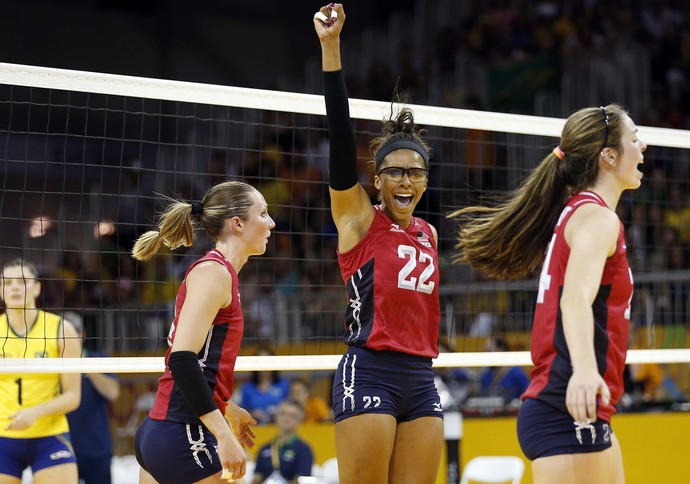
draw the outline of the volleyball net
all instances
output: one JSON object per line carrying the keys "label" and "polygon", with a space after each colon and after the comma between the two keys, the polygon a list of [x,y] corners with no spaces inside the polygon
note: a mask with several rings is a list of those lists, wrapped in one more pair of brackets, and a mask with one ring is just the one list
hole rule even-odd
{"label": "volleyball net", "polygon": [[[330,216],[327,184],[328,142],[323,96],[220,86],[0,63],[0,141],[2,193],[0,200],[2,265],[19,256],[38,266],[42,287],[40,306],[84,327],[85,348],[111,355],[107,358],[43,360],[2,358],[0,372],[162,372],[167,332],[173,317],[174,298],[187,266],[212,246],[201,231],[193,247],[162,254],[145,263],[134,261],[129,252],[136,237],[153,226],[156,212],[165,207],[165,197],[199,200],[210,186],[234,177],[248,182],[263,192],[276,225],[266,255],[250,259],[239,275],[246,330],[237,370],[334,370],[343,348],[342,333],[346,301],[336,257],[336,232]],[[507,282],[490,280],[465,266],[451,264],[456,229],[446,216],[451,211],[513,188],[557,144],[564,119],[476,111],[409,104],[433,149],[428,188],[416,211],[438,229],[441,276],[441,340],[445,350],[434,364],[447,367],[529,365],[529,335],[537,292],[537,280]],[[635,279],[629,363],[689,363],[690,348],[686,330],[690,317],[690,179],[688,175],[690,132],[641,125],[641,113],[631,113],[638,123],[640,137],[650,146],[645,156],[643,188],[624,194],[618,208],[627,231],[628,252]],[[380,120],[391,112],[391,104],[352,98],[350,106],[356,133],[360,180],[375,200],[372,175],[367,167],[369,141],[380,133]],[[278,356],[253,356],[259,346],[269,346]],[[488,351],[489,343],[499,340],[507,351]]]}

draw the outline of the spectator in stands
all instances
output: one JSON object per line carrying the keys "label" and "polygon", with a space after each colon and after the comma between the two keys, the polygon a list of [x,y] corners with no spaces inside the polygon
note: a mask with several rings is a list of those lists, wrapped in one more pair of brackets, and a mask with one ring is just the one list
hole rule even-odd
{"label": "spectator in stands", "polygon": [[305,378],[296,378],[290,381],[289,399],[298,402],[304,410],[304,423],[315,423],[328,422],[333,420],[333,414],[331,409],[323,398],[313,394],[311,385]]}
{"label": "spectator in stands", "polygon": [[[252,373],[251,379],[243,384],[241,390],[241,406],[247,410],[258,423],[264,424],[273,422],[280,402],[287,398],[289,391],[289,380],[281,376],[279,372],[275,371],[256,371]],[[275,354],[268,346],[262,346],[256,351],[256,356],[270,356]]]}
{"label": "spectator in stands", "polygon": [[[68,422],[65,414],[78,408],[80,400],[80,375],[75,373],[57,374],[0,374],[0,407],[2,411],[0,418],[0,482],[20,482],[24,468],[31,467],[35,484],[48,484],[55,483],[78,484],[78,474],[75,456],[70,441]],[[4,264],[0,278],[0,294],[5,306],[5,312],[0,315],[0,345],[2,358],[79,358],[81,351],[81,340],[72,323],[57,315],[39,309],[36,304],[41,288],[36,267],[23,259],[13,259]]]}
{"label": "spectator in stands", "polygon": [[231,181],[216,185],[209,189],[200,202],[177,201],[170,204],[161,217],[158,230],[144,233],[135,243],[132,253],[137,260],[147,260],[154,256],[163,243],[170,249],[194,244],[195,227],[203,227],[216,246],[190,266],[178,291],[173,322],[168,337],[169,348],[165,360],[165,371],[161,378],[153,407],[135,433],[135,455],[141,467],[140,482],[220,482],[222,475],[224,479],[239,479],[246,473],[246,455],[244,447],[252,447],[254,435],[249,425],[256,423],[249,413],[231,401],[234,384],[234,365],[240,348],[244,327],[240,298],[238,273],[250,257],[264,253],[274,224],[262,194],[245,182]]}
{"label": "spectator in stands", "polygon": [[439,304],[438,237],[435,227],[412,214],[427,188],[430,150],[414,123],[414,115],[409,108],[384,121],[382,135],[371,142],[376,173],[374,182],[381,205],[374,206],[358,178],[355,137],[351,123],[340,53],[340,33],[346,17],[342,5],[332,3],[321,8],[314,18],[314,25],[321,44],[325,97],[330,137],[329,184],[332,216],[338,232],[338,257],[349,303],[346,314],[344,339],[348,348],[339,365],[333,391],[336,451],[341,484],[398,482],[431,483],[436,482],[443,446],[443,413],[432,370],[432,359],[438,355],[440,309]]}
{"label": "spectator in stands", "polygon": [[[120,383],[114,374],[92,373],[82,373],[81,378],[82,382],[81,401],[79,407],[71,413],[67,414],[72,442],[77,459],[79,478],[86,484],[111,484],[111,465],[113,445],[110,428],[109,417],[109,402],[113,402],[118,398],[120,391]],[[85,335],[82,318],[78,314],[74,314],[69,317],[82,339]],[[100,357],[107,356],[102,353],[89,351],[84,346],[83,357]]]}
{"label": "spectator in stands", "polygon": [[532,381],[523,398],[518,417],[518,437],[524,453],[531,460],[535,483],[556,482],[625,482],[620,445],[611,430],[611,416],[623,391],[623,374],[626,355],[633,283],[627,260],[623,226],[614,211],[624,190],[639,188],[643,174],[638,170],[647,146],[637,135],[637,128],[627,113],[618,104],[604,107],[581,109],[570,116],[564,126],[559,145],[538,165],[516,190],[491,207],[466,207],[451,214],[460,224],[457,245],[458,261],[466,262],[494,277],[518,279],[529,276],[542,266],[531,340],[531,353],[535,366],[531,373]]}
{"label": "spectator in stands", "polygon": [[277,435],[272,441],[261,448],[257,454],[253,480],[253,484],[260,484],[265,482],[273,484],[287,483],[292,484],[297,484],[299,476],[310,476],[313,463],[313,454],[309,445],[298,437],[297,430],[303,420],[304,414],[302,407],[298,402],[290,400],[283,400],[279,406],[276,416]]}

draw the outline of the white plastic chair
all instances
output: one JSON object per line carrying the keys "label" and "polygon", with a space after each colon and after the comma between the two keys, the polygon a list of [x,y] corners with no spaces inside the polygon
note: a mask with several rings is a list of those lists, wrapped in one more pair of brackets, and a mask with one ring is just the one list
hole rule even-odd
{"label": "white plastic chair", "polygon": [[257,463],[253,460],[248,459],[246,462],[246,472],[244,478],[244,479],[247,483],[251,483],[253,479],[256,464]]}
{"label": "white plastic chair", "polygon": [[323,484],[323,483],[320,477],[312,476],[299,476],[297,479],[297,484]]}
{"label": "white plastic chair", "polygon": [[486,483],[491,483],[510,482],[513,484],[520,484],[524,471],[524,463],[521,458],[514,456],[480,456],[472,459],[466,464],[463,470],[460,484],[467,484],[471,481]]}
{"label": "white plastic chair", "polygon": [[339,484],[339,478],[337,460],[335,457],[331,457],[322,463],[321,468],[320,476],[323,482],[329,484]]}

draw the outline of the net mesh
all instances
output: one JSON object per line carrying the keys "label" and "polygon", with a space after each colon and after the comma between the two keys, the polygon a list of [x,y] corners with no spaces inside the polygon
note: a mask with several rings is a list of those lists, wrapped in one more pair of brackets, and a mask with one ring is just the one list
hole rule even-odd
{"label": "net mesh", "polygon": [[[250,260],[240,274],[246,332],[238,370],[265,368],[334,369],[334,356],[342,352],[342,319],[345,309],[344,290],[336,259],[336,236],[330,215],[326,179],[328,147],[323,98],[319,96],[0,64],[0,151],[3,157],[0,200],[2,264],[20,255],[38,265],[43,285],[40,306],[85,326],[85,347],[122,358],[89,361],[90,370],[126,372],[160,372],[175,293],[188,265],[212,246],[201,232],[192,248],[161,254],[145,264],[134,261],[129,254],[134,238],[152,226],[156,211],[164,207],[166,197],[200,200],[207,188],[229,178],[241,178],[262,190],[277,225],[266,255]],[[433,155],[428,189],[416,212],[438,228],[442,271],[441,302],[441,335],[449,351],[437,360],[439,366],[528,365],[529,332],[536,298],[536,281],[499,282],[490,280],[464,266],[451,264],[455,233],[445,216],[452,210],[515,187],[526,173],[556,144],[564,120],[558,119],[412,105],[418,123],[425,126]],[[636,279],[630,361],[677,363],[678,383],[687,391],[688,340],[690,220],[688,162],[689,134],[684,131],[641,126],[638,134],[651,146],[645,157],[645,178],[641,190],[625,194],[618,209],[626,228],[629,253]],[[390,112],[391,104],[353,99],[350,104],[356,132],[361,182],[375,199],[371,175],[367,167],[369,140],[379,134],[381,118]],[[20,364],[23,371],[44,371],[35,361],[2,361],[1,372]],[[251,357],[258,346],[267,344],[286,359]],[[487,353],[487,340],[502,338],[511,352]],[[79,371],[81,361],[61,361],[65,371]]]}

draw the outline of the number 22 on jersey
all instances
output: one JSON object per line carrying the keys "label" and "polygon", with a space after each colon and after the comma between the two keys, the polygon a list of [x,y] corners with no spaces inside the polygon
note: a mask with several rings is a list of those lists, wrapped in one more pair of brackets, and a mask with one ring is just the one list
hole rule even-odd
{"label": "number 22 on jersey", "polygon": [[[406,263],[398,273],[398,287],[402,289],[416,291],[428,294],[431,294],[435,286],[435,282],[429,280],[435,271],[434,260],[432,256],[409,245],[398,245],[398,257],[402,259],[408,259]],[[426,264],[419,278],[411,276],[411,275],[418,263],[422,265]]]}

